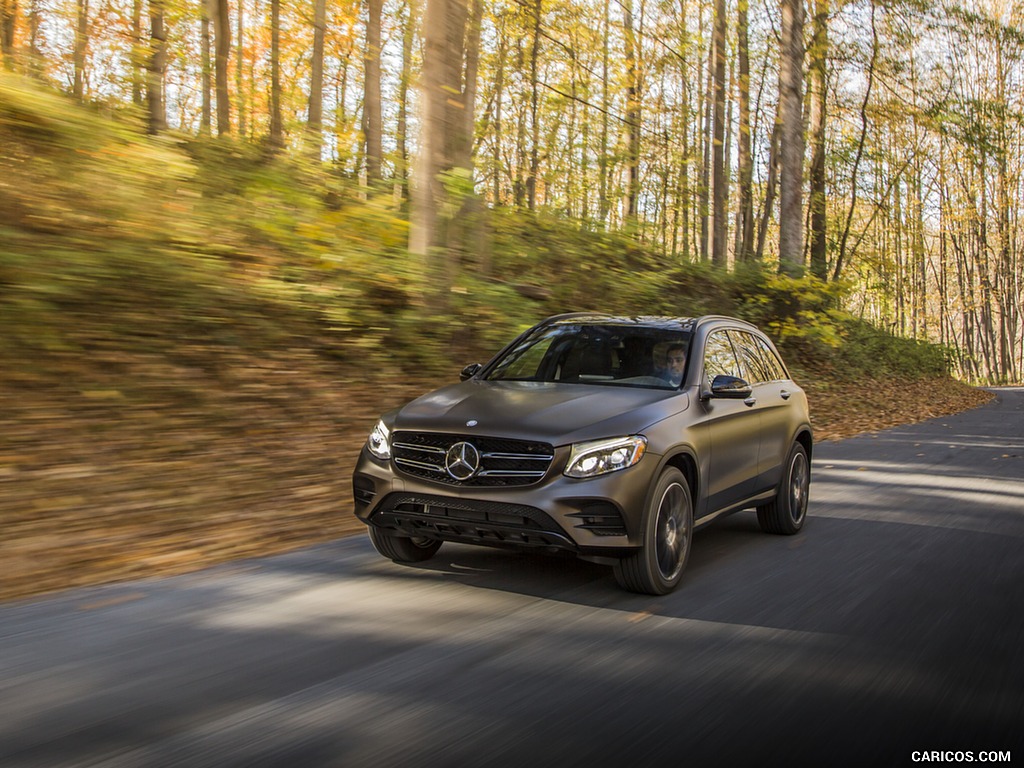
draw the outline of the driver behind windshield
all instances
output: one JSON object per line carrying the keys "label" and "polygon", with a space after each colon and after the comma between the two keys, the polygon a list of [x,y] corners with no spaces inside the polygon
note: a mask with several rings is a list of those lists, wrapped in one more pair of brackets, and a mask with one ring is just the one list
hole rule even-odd
{"label": "driver behind windshield", "polygon": [[673,343],[665,350],[664,367],[659,370],[656,375],[669,383],[672,387],[677,387],[681,384],[686,360],[685,345],[678,343]]}

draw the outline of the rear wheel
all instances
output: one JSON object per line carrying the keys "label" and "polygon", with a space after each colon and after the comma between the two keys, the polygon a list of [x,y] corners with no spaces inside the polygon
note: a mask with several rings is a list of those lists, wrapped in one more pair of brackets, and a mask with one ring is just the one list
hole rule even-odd
{"label": "rear wheel", "polygon": [[758,523],[765,532],[776,534],[789,535],[797,533],[803,526],[806,516],[809,495],[810,465],[806,450],[802,444],[794,443],[787,460],[785,471],[775,498],[770,502],[757,508]]}
{"label": "rear wheel", "polygon": [[616,578],[620,586],[629,591],[655,595],[663,595],[673,590],[680,581],[689,557],[693,527],[693,513],[691,493],[685,478],[678,469],[669,466],[659,477],[644,517],[643,543],[640,550],[619,560],[614,566]]}
{"label": "rear wheel", "polygon": [[397,563],[405,564],[425,561],[433,557],[441,546],[442,541],[418,537],[416,538],[398,535],[384,529],[371,526],[367,529],[369,537],[375,549],[383,556],[392,560]]}

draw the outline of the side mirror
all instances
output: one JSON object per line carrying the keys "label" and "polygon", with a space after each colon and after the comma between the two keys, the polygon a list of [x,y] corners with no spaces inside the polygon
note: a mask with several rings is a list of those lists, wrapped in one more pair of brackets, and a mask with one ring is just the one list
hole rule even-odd
{"label": "side mirror", "polygon": [[484,367],[479,363],[474,363],[465,367],[460,374],[460,381],[465,381],[475,376]]}
{"label": "side mirror", "polygon": [[727,375],[717,375],[713,380],[711,386],[711,397],[715,398],[732,399],[745,399],[750,397],[752,393],[752,386],[744,379]]}

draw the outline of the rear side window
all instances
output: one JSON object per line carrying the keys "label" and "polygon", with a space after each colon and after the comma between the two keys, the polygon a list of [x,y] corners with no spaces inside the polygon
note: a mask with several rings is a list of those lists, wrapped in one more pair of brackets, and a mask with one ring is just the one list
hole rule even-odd
{"label": "rear side window", "polygon": [[789,377],[783,365],[776,354],[764,339],[752,335],[752,337],[763,360],[765,368],[769,375],[766,381],[780,381],[787,380]]}
{"label": "rear side window", "polygon": [[753,335],[749,333],[736,331],[728,331],[731,338],[745,374],[744,378],[751,384],[756,384],[771,381],[776,378],[773,369],[767,364]]}

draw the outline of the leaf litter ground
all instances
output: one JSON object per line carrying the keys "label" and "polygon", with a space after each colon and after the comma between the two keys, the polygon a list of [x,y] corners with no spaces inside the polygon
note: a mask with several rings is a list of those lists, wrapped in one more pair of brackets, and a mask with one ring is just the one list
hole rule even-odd
{"label": "leaf litter ground", "polygon": [[[257,359],[241,356],[202,368],[171,364],[161,357],[129,356],[83,367],[69,357],[61,371],[0,373],[0,563],[0,601],[26,597],[71,587],[189,571],[232,560],[270,554],[363,531],[352,513],[350,478],[359,450],[379,414],[455,377],[372,382],[347,379],[337,367],[300,351]],[[841,384],[823,381],[808,388],[817,440],[831,440],[957,412],[985,403],[992,395],[949,380],[907,382],[892,380]]]}

